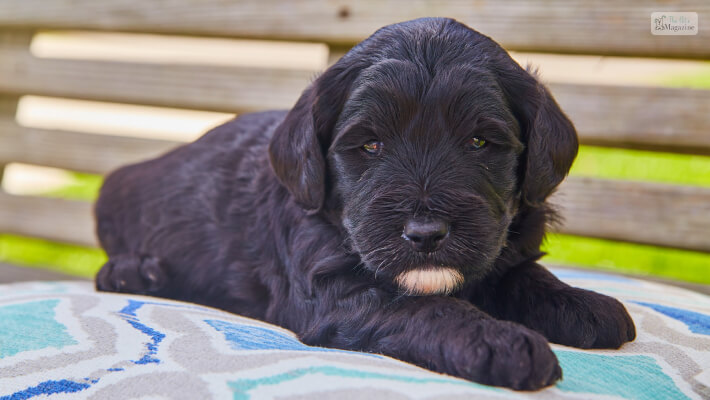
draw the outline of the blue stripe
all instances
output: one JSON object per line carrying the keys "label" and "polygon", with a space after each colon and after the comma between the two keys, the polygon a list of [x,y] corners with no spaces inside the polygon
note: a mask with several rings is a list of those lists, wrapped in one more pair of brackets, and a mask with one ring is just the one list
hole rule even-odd
{"label": "blue stripe", "polygon": [[128,305],[119,311],[120,316],[127,322],[136,329],[147,335],[151,338],[151,342],[146,343],[146,352],[141,359],[132,362],[136,364],[161,363],[158,358],[154,357],[157,353],[160,342],[165,338],[165,334],[158,331],[141,323],[136,316],[136,311],[147,303],[140,301],[132,300],[128,300]]}
{"label": "blue stripe", "polygon": [[651,303],[633,301],[634,303],[651,308],[660,313],[684,323],[693,333],[706,335],[710,335],[710,316],[692,311]]}
{"label": "blue stripe", "polygon": [[39,385],[32,387],[26,389],[7,396],[0,397],[0,400],[23,400],[42,395],[48,395],[60,393],[73,393],[78,392],[90,387],[90,385],[85,383],[79,383],[67,380],[54,381],[54,379],[40,383]]}

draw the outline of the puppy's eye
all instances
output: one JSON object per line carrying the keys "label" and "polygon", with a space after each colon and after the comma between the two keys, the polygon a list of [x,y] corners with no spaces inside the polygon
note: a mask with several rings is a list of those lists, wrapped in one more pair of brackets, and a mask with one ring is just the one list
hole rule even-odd
{"label": "puppy's eye", "polygon": [[375,141],[374,140],[368,142],[362,146],[363,151],[364,151],[369,154],[373,155],[377,155],[381,153],[383,144],[381,143],[383,142]]}
{"label": "puppy's eye", "polygon": [[467,146],[469,149],[476,150],[483,148],[487,144],[486,140],[479,137],[474,137],[467,142]]}

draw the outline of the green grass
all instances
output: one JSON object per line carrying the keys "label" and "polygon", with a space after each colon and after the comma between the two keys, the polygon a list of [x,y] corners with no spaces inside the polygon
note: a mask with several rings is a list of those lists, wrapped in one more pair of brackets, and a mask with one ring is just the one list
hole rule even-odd
{"label": "green grass", "polygon": [[103,250],[72,245],[55,243],[42,240],[11,235],[0,235],[0,261],[31,267],[39,267],[77,276],[92,277],[106,261],[106,256]]}
{"label": "green grass", "polygon": [[555,234],[549,234],[542,249],[549,254],[543,258],[544,262],[551,264],[568,265],[613,271],[644,276],[652,276],[706,284],[710,284],[710,255],[698,252],[641,245],[575,236]]}
{"label": "green grass", "polygon": [[[32,238],[21,237],[13,235],[0,234],[0,262],[47,269],[75,276],[92,277],[105,262],[107,258],[104,252],[99,249],[53,242]],[[101,176],[81,173],[72,173],[73,182],[63,187],[46,193],[45,196],[92,201],[97,198],[99,189],[103,180]]]}
{"label": "green grass", "polygon": [[594,177],[608,179],[624,179],[710,187],[710,157],[704,156],[645,151],[585,146],[581,146],[578,156],[570,172],[570,176]]}
{"label": "green grass", "polygon": [[103,182],[103,177],[99,175],[72,172],[73,182],[58,189],[53,190],[46,193],[45,196],[50,197],[55,197],[69,199],[94,201],[98,196],[99,190]]}
{"label": "green grass", "polygon": [[701,89],[710,89],[710,63],[706,63],[706,67],[698,72],[690,74],[676,75],[662,76],[657,79],[658,84],[665,86]]}

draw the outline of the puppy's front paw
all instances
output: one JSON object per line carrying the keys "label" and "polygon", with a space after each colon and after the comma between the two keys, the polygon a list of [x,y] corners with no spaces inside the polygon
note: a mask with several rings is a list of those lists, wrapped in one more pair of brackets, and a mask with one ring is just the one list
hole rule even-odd
{"label": "puppy's front paw", "polygon": [[111,257],[107,263],[103,266],[97,275],[96,280],[96,289],[103,291],[148,294],[157,292],[162,288],[166,286],[168,279],[164,267],[159,260],[155,257],[132,255],[120,255]]}
{"label": "puppy's front paw", "polygon": [[562,372],[555,354],[551,350],[547,340],[541,335],[521,325],[504,321],[490,320],[483,325],[479,336],[475,338],[469,357],[468,367],[463,371],[466,378],[485,384],[508,387],[519,390],[536,390],[551,385],[562,377]]}
{"label": "puppy's front paw", "polygon": [[636,335],[634,323],[624,306],[614,298],[587,290],[572,288],[559,295],[557,309],[547,310],[549,316],[557,314],[557,318],[548,319],[543,331],[552,342],[580,348],[618,348],[623,344],[634,339]]}

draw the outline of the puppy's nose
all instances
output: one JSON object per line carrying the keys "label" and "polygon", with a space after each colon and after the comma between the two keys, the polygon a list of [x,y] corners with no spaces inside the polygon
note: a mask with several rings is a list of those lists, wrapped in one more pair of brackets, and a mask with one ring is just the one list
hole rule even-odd
{"label": "puppy's nose", "polygon": [[415,219],[410,220],[404,225],[403,238],[407,240],[417,252],[430,252],[435,250],[440,247],[441,243],[448,237],[449,231],[449,227],[447,223],[441,220],[428,218],[426,219]]}

